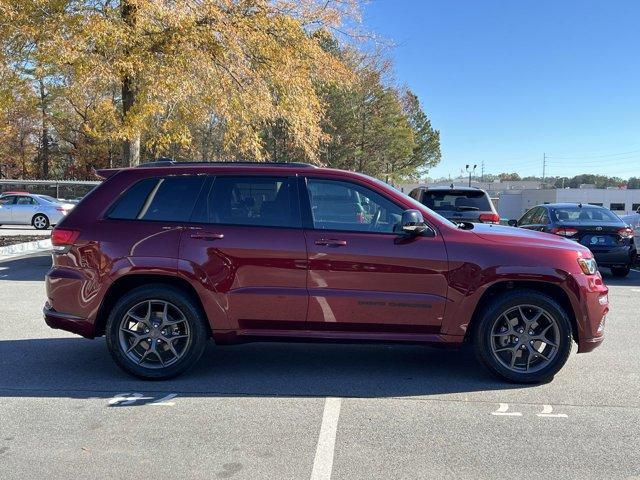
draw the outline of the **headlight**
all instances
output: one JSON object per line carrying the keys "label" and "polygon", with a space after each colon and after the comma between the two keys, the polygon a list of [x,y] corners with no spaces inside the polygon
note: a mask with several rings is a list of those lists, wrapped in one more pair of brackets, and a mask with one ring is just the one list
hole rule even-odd
{"label": "headlight", "polygon": [[589,275],[594,275],[597,271],[597,264],[594,258],[585,258],[579,257],[577,260],[584,274]]}

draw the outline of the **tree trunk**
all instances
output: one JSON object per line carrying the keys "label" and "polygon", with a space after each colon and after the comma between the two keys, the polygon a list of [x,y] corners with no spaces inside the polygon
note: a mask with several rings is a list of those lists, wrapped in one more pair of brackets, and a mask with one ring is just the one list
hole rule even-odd
{"label": "tree trunk", "polygon": [[[124,166],[134,166],[140,164],[140,133],[136,132],[124,140],[123,145],[123,160]],[[125,73],[122,78],[121,91],[122,89],[123,122],[126,123],[128,114],[135,103],[135,97],[134,80],[130,75]],[[134,29],[136,21],[135,16],[136,10],[136,6],[129,1],[123,0],[121,3],[121,16],[125,24]]]}
{"label": "tree trunk", "polygon": [[136,135],[135,138],[129,139],[125,139],[123,143],[123,150],[124,166],[134,166],[139,165],[140,161],[140,150],[141,142],[140,135]]}
{"label": "tree trunk", "polygon": [[49,173],[49,158],[50,148],[48,127],[47,120],[47,94],[43,80],[39,80],[41,115],[41,142],[39,156],[40,171],[43,179],[48,179]]}

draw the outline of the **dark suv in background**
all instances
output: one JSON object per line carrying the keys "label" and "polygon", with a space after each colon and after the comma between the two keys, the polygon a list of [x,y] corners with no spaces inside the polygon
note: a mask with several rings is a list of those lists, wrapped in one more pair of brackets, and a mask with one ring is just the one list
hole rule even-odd
{"label": "dark suv in background", "polygon": [[472,341],[479,360],[494,373],[510,381],[535,382],[549,380],[566,362],[574,340],[580,352],[589,352],[602,343],[609,293],[587,248],[560,237],[495,225],[453,223],[391,187],[366,175],[299,164],[175,164],[167,162],[141,168],[101,171],[105,181],[84,198],[52,232],[53,266],[46,276],[46,323],[90,338],[106,334],[108,348],[119,367],[142,378],[161,379],[178,375],[199,359],[210,336],[219,344],[261,340],[293,340],[415,342],[456,346]]}
{"label": "dark suv in background", "polygon": [[448,219],[455,222],[492,223],[496,224],[500,223],[500,218],[487,192],[481,189],[473,187],[452,187],[419,187],[411,191],[409,196]]}
{"label": "dark suv in background", "polygon": [[518,220],[510,220],[509,224],[513,226],[555,234],[578,242],[591,250],[599,266],[609,267],[614,276],[623,277],[627,276],[637,257],[637,249],[634,239],[634,229],[614,213],[604,207],[593,205],[577,203],[557,203],[540,205],[530,209]]}

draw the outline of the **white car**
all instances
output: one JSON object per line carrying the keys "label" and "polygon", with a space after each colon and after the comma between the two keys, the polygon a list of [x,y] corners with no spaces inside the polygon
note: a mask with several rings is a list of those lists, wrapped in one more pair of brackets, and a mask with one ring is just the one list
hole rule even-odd
{"label": "white car", "polygon": [[635,236],[636,246],[640,245],[640,207],[637,212],[629,215],[619,217],[632,228],[633,228],[635,232]]}
{"label": "white car", "polygon": [[0,196],[0,225],[32,225],[37,229],[41,230],[57,224],[75,206],[72,204],[63,203],[54,198],[49,196],[24,193],[5,193]]}

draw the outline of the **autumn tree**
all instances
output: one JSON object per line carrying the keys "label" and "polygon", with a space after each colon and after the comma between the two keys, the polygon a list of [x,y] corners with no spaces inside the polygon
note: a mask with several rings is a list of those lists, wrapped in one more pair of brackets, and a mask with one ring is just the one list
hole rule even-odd
{"label": "autumn tree", "polygon": [[[88,106],[87,115],[97,121],[85,127],[105,141],[121,142],[125,164],[136,164],[140,161],[141,138],[153,152],[168,150],[172,145],[187,146],[193,141],[190,125],[205,125],[215,118],[224,126],[223,148],[237,151],[258,159],[264,158],[266,152],[261,133],[265,124],[275,121],[285,121],[291,141],[309,160],[316,161],[321,134],[320,121],[323,115],[323,106],[316,92],[316,84],[349,82],[350,70],[336,57],[323,50],[313,34],[314,30],[339,27],[344,18],[357,14],[356,0],[304,0],[296,2],[285,0],[106,0],[98,2],[94,0],[0,0],[0,43],[9,57],[3,67],[15,70],[27,66],[37,66],[44,72],[54,72],[68,97],[78,97],[87,86],[100,89],[102,98]],[[100,117],[108,118],[109,131],[100,130]]]}
{"label": "autumn tree", "polygon": [[439,132],[433,129],[415,94],[408,89],[402,90],[397,88],[390,77],[391,63],[378,55],[371,57],[347,51],[342,53],[356,73],[356,80],[350,85],[332,85],[323,89],[323,99],[328,106],[324,127],[327,139],[322,148],[321,157],[326,165],[359,171],[393,182],[423,174],[440,161]]}

